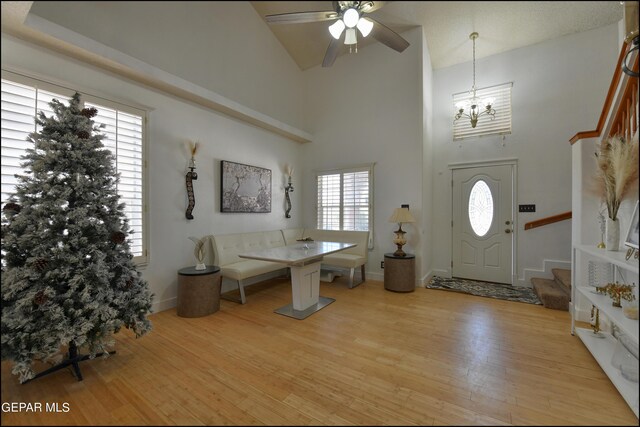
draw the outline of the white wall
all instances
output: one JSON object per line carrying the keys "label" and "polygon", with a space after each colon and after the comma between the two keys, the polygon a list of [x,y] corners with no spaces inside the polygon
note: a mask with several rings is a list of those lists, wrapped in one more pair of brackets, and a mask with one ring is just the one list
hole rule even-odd
{"label": "white wall", "polygon": [[531,286],[523,280],[527,269],[542,269],[544,260],[570,261],[571,233],[571,221],[565,221],[527,231],[523,230],[526,222],[571,210],[571,147],[568,141],[576,132],[595,128],[601,111],[618,53],[618,32],[617,23],[605,27],[514,50],[476,61],[477,85],[483,87],[512,81],[513,133],[503,141],[501,137],[486,137],[469,139],[460,143],[452,141],[452,94],[470,89],[472,78],[472,66],[470,62],[434,71],[434,210],[434,251],[433,268],[442,274],[450,274],[451,246],[450,220],[451,216],[450,163],[511,158],[518,158],[518,175],[517,204],[536,204],[536,213],[521,213],[517,215],[517,262],[516,269],[520,282],[515,284]]}
{"label": "white wall", "polygon": [[433,245],[433,215],[437,210],[432,203],[434,191],[433,156],[433,137],[434,133],[433,126],[433,94],[434,90],[433,83],[433,70],[431,64],[430,55],[424,30],[422,32],[422,61],[423,95],[422,99],[423,107],[423,151],[422,168],[423,202],[422,211],[423,215],[422,234],[422,269],[420,277],[423,285],[427,284],[429,279],[433,274],[432,268],[433,262],[433,255],[435,248]]}
{"label": "white wall", "polygon": [[169,2],[158,1],[94,2],[57,1],[53,2],[35,2],[30,12],[179,77],[213,91],[227,98],[295,127],[302,125],[302,73],[249,2],[219,1],[191,1]]}
{"label": "white wall", "polygon": [[[109,98],[116,101],[149,107],[148,122],[148,175],[150,235],[150,263],[141,270],[155,295],[154,311],[174,307],[177,289],[177,269],[194,264],[193,244],[187,237],[250,231],[269,230],[300,226],[301,201],[294,192],[291,220],[284,217],[284,164],[290,164],[297,170],[301,170],[299,144],[272,133],[133,83],[46,50],[8,36],[2,33],[2,66],[21,69],[67,83],[72,87]],[[272,212],[267,214],[220,214],[220,160],[234,161],[272,169]],[[184,215],[187,206],[185,180],[189,155],[184,148],[184,140],[198,140],[203,144],[196,158],[198,179],[194,184],[196,202],[192,220],[187,220]]]}
{"label": "white wall", "polygon": [[[331,68],[318,67],[305,71],[306,123],[305,128],[314,135],[313,143],[301,146],[304,177],[304,227],[316,227],[316,187],[314,170],[344,167],[375,162],[374,175],[374,248],[369,254],[367,273],[370,278],[381,280],[383,272],[379,267],[385,253],[396,251],[392,241],[397,224],[387,222],[394,209],[407,202],[417,222],[403,227],[407,234],[408,242],[404,249],[421,257],[423,218],[422,184],[423,120],[422,29],[413,29],[402,34],[411,44],[404,52],[399,53],[379,43],[366,46],[354,54],[339,56]],[[421,259],[419,257],[416,269],[420,272]]]}

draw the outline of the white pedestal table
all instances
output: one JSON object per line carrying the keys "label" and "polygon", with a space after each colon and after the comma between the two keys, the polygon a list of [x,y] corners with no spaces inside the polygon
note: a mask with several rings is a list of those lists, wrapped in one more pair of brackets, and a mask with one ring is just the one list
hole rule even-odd
{"label": "white pedestal table", "polygon": [[320,271],[322,259],[324,255],[341,251],[355,246],[357,244],[336,242],[313,241],[311,242],[301,242],[290,245],[248,252],[237,255],[242,258],[254,259],[282,263],[290,267],[292,288],[292,303],[275,310],[276,313],[302,320],[336,300],[332,298],[319,296]]}

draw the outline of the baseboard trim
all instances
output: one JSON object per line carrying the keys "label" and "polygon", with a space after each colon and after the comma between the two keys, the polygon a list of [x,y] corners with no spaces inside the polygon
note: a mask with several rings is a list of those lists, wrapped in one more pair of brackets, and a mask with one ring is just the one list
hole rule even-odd
{"label": "baseboard trim", "polygon": [[176,307],[177,305],[177,297],[173,297],[162,301],[152,303],[152,312],[155,313],[168,310]]}
{"label": "baseboard trim", "polygon": [[367,280],[382,281],[384,281],[384,273],[372,273],[367,271],[365,274],[366,274],[366,276]]}

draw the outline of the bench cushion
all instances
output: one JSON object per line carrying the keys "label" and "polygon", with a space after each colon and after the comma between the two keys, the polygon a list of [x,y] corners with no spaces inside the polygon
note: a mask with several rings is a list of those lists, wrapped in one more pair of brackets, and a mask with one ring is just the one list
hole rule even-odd
{"label": "bench cushion", "polygon": [[256,250],[284,246],[284,239],[281,230],[275,230],[273,231],[256,232],[219,235],[213,236],[212,241],[216,260],[214,264],[223,267],[238,262],[244,261],[247,259],[240,258],[237,254]]}
{"label": "bench cushion", "polygon": [[327,255],[323,257],[322,263],[328,265],[346,268],[355,268],[360,266],[366,263],[367,259],[358,255],[351,254],[338,252],[338,253]]}
{"label": "bench cushion", "polygon": [[224,277],[235,280],[243,280],[247,278],[286,268],[284,264],[268,261],[245,259],[245,260],[230,264],[221,267],[221,275]]}
{"label": "bench cushion", "polygon": [[281,230],[285,241],[285,245],[289,245],[294,244],[296,243],[298,239],[302,239],[303,235],[304,229],[300,228],[296,228],[294,229],[285,229]]}

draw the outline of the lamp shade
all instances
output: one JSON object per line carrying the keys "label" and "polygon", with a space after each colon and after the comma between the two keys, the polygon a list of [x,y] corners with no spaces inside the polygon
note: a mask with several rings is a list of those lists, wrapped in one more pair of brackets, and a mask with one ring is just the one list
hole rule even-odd
{"label": "lamp shade", "polygon": [[339,39],[341,35],[345,28],[345,25],[342,20],[337,20],[335,23],[330,26],[329,27],[329,31],[333,37],[337,40]]}
{"label": "lamp shade", "polygon": [[415,220],[408,208],[395,208],[395,209],[392,215],[389,219],[389,222],[396,223],[414,223]]}
{"label": "lamp shade", "polygon": [[347,28],[346,31],[345,37],[344,44],[348,45],[352,45],[357,43],[356,29],[354,28]]}
{"label": "lamp shade", "polygon": [[354,7],[347,9],[344,13],[342,18],[347,28],[352,28],[356,27],[360,17],[358,12]]}
{"label": "lamp shade", "polygon": [[357,27],[360,31],[363,37],[367,37],[371,31],[374,25],[372,21],[368,20],[365,18],[360,18],[357,24]]}

